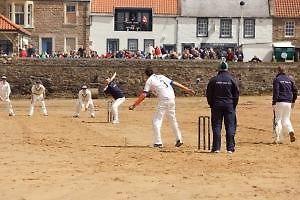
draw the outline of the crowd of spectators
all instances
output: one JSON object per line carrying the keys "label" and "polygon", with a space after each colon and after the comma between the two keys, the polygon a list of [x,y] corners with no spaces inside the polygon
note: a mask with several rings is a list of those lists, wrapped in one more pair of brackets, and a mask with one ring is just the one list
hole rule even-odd
{"label": "crowd of spectators", "polygon": [[239,49],[233,51],[231,48],[225,49],[227,50],[216,48],[185,48],[182,53],[178,53],[174,50],[167,50],[162,47],[158,46],[154,47],[150,45],[146,51],[139,51],[133,52],[126,50],[121,50],[114,53],[112,52],[108,52],[99,56],[99,58],[110,58],[133,59],[184,59],[182,60],[191,59],[196,59],[200,60],[209,59],[220,59],[223,57],[225,57],[227,61],[242,62],[244,58],[243,52]]}
{"label": "crowd of spectators", "polygon": [[[243,52],[239,48],[235,49],[230,48],[226,49],[222,48],[196,48],[194,47],[186,48],[180,53],[174,50],[166,50],[165,48],[157,46],[153,47],[151,44],[145,51],[130,51],[125,49],[114,52],[108,52],[100,55],[95,51],[85,49],[81,46],[78,50],[74,50],[67,52],[52,52],[52,54],[45,52],[39,54],[35,48],[31,45],[27,46],[24,46],[24,48],[19,49],[19,57],[23,58],[27,57],[36,58],[85,58],[108,59],[172,59],[189,60],[193,59],[198,60],[217,60],[225,57],[227,61],[236,62],[243,62],[244,58]],[[0,57],[5,55],[3,51],[0,51]],[[260,60],[256,58],[252,60],[254,61]]]}

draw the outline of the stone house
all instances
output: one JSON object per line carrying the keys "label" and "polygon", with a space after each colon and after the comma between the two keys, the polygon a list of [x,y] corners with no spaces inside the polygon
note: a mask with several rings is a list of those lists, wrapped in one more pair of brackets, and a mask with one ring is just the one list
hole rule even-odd
{"label": "stone house", "polygon": [[30,0],[1,0],[0,8],[0,12],[14,23],[19,25],[31,33],[31,36],[29,40],[24,39],[21,43],[20,47],[31,44],[37,49],[39,54],[46,52],[49,54],[56,52],[68,52],[72,50],[76,50],[81,47],[88,49],[89,45],[89,22],[90,0]]}
{"label": "stone house", "polygon": [[273,30],[273,41],[275,42],[284,41],[288,41],[292,43],[296,48],[295,60],[300,60],[300,1],[298,0],[272,0],[272,4]]}
{"label": "stone house", "polygon": [[27,38],[31,35],[30,32],[29,32],[20,26],[14,23],[4,16],[0,14],[0,56],[5,54],[8,55],[12,53],[16,53],[18,52],[18,48],[23,40]]}
{"label": "stone house", "polygon": [[101,54],[108,52],[115,52],[123,49],[127,49],[131,51],[136,51],[138,50],[147,52],[149,45],[156,46],[162,46],[168,50],[176,49],[177,23],[176,17],[179,15],[178,0],[138,0],[140,1],[132,0],[123,1],[119,0],[114,1],[108,0],[93,0],[91,7],[91,29],[90,40],[92,41],[91,48]]}
{"label": "stone house", "polygon": [[263,61],[270,61],[272,58],[272,19],[270,15],[270,9],[268,0],[216,0],[212,1],[204,0],[181,0],[181,15],[178,19],[178,48],[183,49],[188,46],[193,47],[208,48],[212,47],[222,49],[242,47],[244,55],[244,61],[248,61],[256,55]]}

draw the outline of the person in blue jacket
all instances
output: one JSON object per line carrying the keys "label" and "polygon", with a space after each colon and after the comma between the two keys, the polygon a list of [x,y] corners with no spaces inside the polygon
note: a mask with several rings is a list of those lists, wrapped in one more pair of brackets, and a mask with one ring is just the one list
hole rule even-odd
{"label": "person in blue jacket", "polygon": [[283,132],[283,128],[287,129],[290,137],[290,141],[293,142],[296,140],[294,130],[290,118],[291,109],[294,108],[294,104],[297,98],[298,91],[295,84],[294,79],[290,76],[286,74],[284,66],[278,66],[278,73],[273,81],[273,97],[272,104],[273,112],[275,115],[275,143],[280,144],[283,142],[283,138],[284,134]]}
{"label": "person in blue jacket", "polygon": [[226,131],[226,145],[227,153],[233,153],[235,150],[235,136],[237,123],[236,118],[236,108],[238,104],[239,98],[239,90],[236,82],[228,71],[228,64],[224,61],[222,61],[219,67],[218,73],[215,77],[211,78],[207,86],[206,95],[208,103],[211,109],[211,122],[213,134],[212,152],[219,153],[221,148],[221,136],[222,122],[224,118],[225,129]]}
{"label": "person in blue jacket", "polygon": [[113,81],[116,76],[116,73],[114,73],[114,75],[110,78],[108,78],[105,80],[106,84],[105,89],[104,87],[103,92],[106,94],[110,94],[113,98],[111,110],[112,110],[113,119],[112,123],[114,124],[118,124],[119,122],[119,114],[118,109],[121,104],[125,102],[125,96],[123,92],[117,85],[114,81]]}

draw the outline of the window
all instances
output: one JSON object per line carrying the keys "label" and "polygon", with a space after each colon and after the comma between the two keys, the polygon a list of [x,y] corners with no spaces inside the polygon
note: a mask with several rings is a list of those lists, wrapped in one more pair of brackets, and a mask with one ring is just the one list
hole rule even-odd
{"label": "window", "polygon": [[207,37],[208,35],[208,19],[206,18],[198,18],[197,21],[197,36],[200,37]]}
{"label": "window", "polygon": [[144,39],[144,52],[147,53],[145,52],[149,53],[149,46],[152,45],[150,46],[154,47],[154,39]]}
{"label": "window", "polygon": [[66,10],[68,13],[72,12],[76,12],[76,6],[74,5],[67,5],[66,8]]}
{"label": "window", "polygon": [[232,36],[232,20],[230,19],[221,19],[220,22],[220,38],[231,38]]}
{"label": "window", "polygon": [[114,18],[115,22],[115,31],[152,31],[152,10],[150,7],[149,9],[145,8],[138,9],[124,8],[116,8],[115,10],[115,14]]}
{"label": "window", "polygon": [[128,50],[134,52],[136,52],[138,49],[138,39],[128,39]]}
{"label": "window", "polygon": [[285,23],[285,37],[294,37],[295,35],[295,22],[293,21],[288,21],[286,22]]}
{"label": "window", "polygon": [[24,5],[20,4],[15,4],[15,23],[19,25],[24,25]]}
{"label": "window", "polygon": [[255,38],[255,19],[244,19],[244,38]]}
{"label": "window", "polygon": [[33,2],[31,1],[24,1],[24,3],[19,3],[13,4],[15,3],[7,4],[7,6],[8,16],[10,20],[19,25],[21,25],[25,27],[33,27]]}
{"label": "window", "polygon": [[12,9],[12,5],[10,4],[8,5],[9,19],[12,20],[12,14],[13,16]]}
{"label": "window", "polygon": [[119,39],[107,39],[107,52],[116,53],[118,50],[119,52]]}
{"label": "window", "polygon": [[33,9],[33,5],[32,4],[28,4],[28,8],[27,17],[28,15],[27,20],[28,20],[27,23],[30,27],[31,26],[33,25],[32,20]]}
{"label": "window", "polygon": [[195,44],[193,43],[183,43],[181,44],[182,48],[182,51],[186,50],[184,49],[189,49],[189,50],[195,47]]}
{"label": "window", "polygon": [[69,37],[65,38],[65,50],[66,52],[70,52],[76,50],[76,38],[72,37]]}
{"label": "window", "polygon": [[165,49],[167,53],[171,53],[172,51],[176,51],[176,44],[163,44],[163,48]]}
{"label": "window", "polygon": [[75,3],[69,3],[65,4],[65,23],[68,24],[76,24],[77,22],[77,7]]}

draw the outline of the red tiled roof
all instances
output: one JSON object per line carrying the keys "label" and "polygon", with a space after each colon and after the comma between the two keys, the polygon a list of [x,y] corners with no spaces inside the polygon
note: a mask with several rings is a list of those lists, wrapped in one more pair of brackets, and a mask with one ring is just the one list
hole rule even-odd
{"label": "red tiled roof", "polygon": [[20,26],[14,23],[7,18],[1,14],[0,15],[0,31],[7,31],[18,32],[22,33],[26,35],[30,35],[32,34]]}
{"label": "red tiled roof", "polygon": [[277,17],[290,17],[294,18],[295,17],[300,17],[300,0],[273,0],[274,16]]}
{"label": "red tiled roof", "polygon": [[131,7],[138,8],[152,8],[153,10],[153,14],[160,15],[176,15],[179,13],[178,10],[178,0],[92,0],[92,12],[95,13],[104,13],[111,14],[114,12],[114,8],[119,7],[128,7],[133,8]]}

